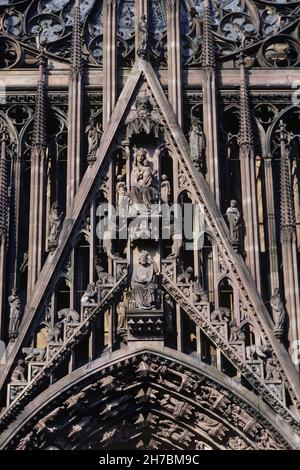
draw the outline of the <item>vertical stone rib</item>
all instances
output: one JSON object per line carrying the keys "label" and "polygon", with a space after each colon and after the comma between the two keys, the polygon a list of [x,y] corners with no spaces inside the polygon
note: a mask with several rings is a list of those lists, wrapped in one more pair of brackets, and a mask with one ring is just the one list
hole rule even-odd
{"label": "vertical stone rib", "polygon": [[300,320],[299,316],[300,308],[300,292],[297,253],[296,224],[294,202],[292,190],[290,161],[289,156],[289,140],[284,123],[281,120],[279,132],[281,156],[280,179],[281,205],[280,209],[281,221],[281,228],[282,259],[285,295],[287,310],[289,318],[289,337],[291,348],[291,353],[294,352],[292,341],[300,340]]}
{"label": "vertical stone rib", "polygon": [[214,195],[218,206],[220,205],[219,163],[218,135],[217,114],[217,101],[216,78],[216,67],[215,50],[212,30],[211,17],[211,5],[210,0],[205,0],[204,8],[203,29],[203,44],[202,59],[203,81],[202,85],[203,93],[203,110],[204,130],[206,138],[206,155],[207,177],[208,183]]}
{"label": "vertical stone rib", "polygon": [[168,90],[168,97],[179,125],[182,125],[182,84],[181,61],[180,14],[180,2],[173,0],[167,0],[166,4],[167,8],[168,46],[168,81],[169,85]]}
{"label": "vertical stone rib", "polygon": [[69,127],[68,138],[67,191],[67,217],[70,212],[74,197],[80,184],[81,170],[82,133],[82,103],[83,81],[82,39],[81,24],[81,16],[80,1],[76,0],[74,12],[73,34],[72,45],[72,60],[69,79],[69,104],[68,119]]}
{"label": "vertical stone rib", "polygon": [[0,139],[1,143],[0,166],[0,340],[2,337],[3,330],[2,326],[4,321],[4,309],[5,290],[6,268],[6,250],[8,230],[8,181],[7,164],[6,147],[8,139],[8,135],[6,126],[2,125],[0,130],[1,134]]}
{"label": "vertical stone rib", "polygon": [[253,133],[250,109],[248,87],[245,72],[245,65],[242,57],[240,63],[240,124],[239,151],[241,178],[242,198],[243,214],[245,225],[245,240],[246,262],[260,292],[261,287],[260,262],[260,244],[257,199],[256,177],[255,156],[253,146]]}
{"label": "vertical stone rib", "polygon": [[29,238],[28,255],[28,296],[30,296],[34,288],[37,279],[42,267],[43,258],[45,251],[46,202],[46,148],[47,144],[46,137],[45,95],[45,72],[46,58],[42,49],[39,56],[39,78],[37,88],[36,105],[33,134],[33,140],[31,152],[31,169],[30,192]]}
{"label": "vertical stone rib", "polygon": [[105,0],[103,8],[103,22],[104,26],[103,37],[103,74],[104,78],[103,89],[103,129],[106,127],[109,121],[116,102],[116,73],[117,69],[116,60],[116,23],[117,21],[116,16],[117,4],[116,0]]}
{"label": "vertical stone rib", "polygon": [[269,253],[270,273],[270,288],[272,294],[279,285],[279,277],[278,256],[276,236],[276,229],[275,208],[274,191],[274,187],[272,165],[272,160],[271,156],[267,156],[264,160],[265,185],[266,197],[267,216],[268,236],[268,249]]}

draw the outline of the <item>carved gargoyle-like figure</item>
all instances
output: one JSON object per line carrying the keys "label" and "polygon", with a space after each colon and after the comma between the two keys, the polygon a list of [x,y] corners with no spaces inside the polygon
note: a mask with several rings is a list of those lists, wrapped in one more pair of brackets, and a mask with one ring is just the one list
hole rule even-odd
{"label": "carved gargoyle-like figure", "polygon": [[36,361],[40,362],[44,361],[46,353],[46,350],[43,348],[24,348],[23,347],[22,352],[25,356],[25,362],[27,363],[31,361]]}
{"label": "carved gargoyle-like figure", "polygon": [[221,322],[225,320],[227,321],[230,320],[231,316],[231,310],[225,307],[220,307],[212,312],[211,315],[211,321],[214,322]]}
{"label": "carved gargoyle-like figure", "polygon": [[8,301],[10,308],[10,312],[9,333],[9,337],[10,341],[14,341],[17,337],[19,332],[20,322],[21,324],[22,313],[20,297],[19,298],[18,292],[16,288],[12,288],[11,294],[8,299]]}
{"label": "carved gargoyle-like figure", "polygon": [[62,341],[62,337],[61,339],[62,334],[63,324],[62,322],[56,322],[54,326],[47,322],[43,322],[46,328],[47,332],[47,344],[52,343],[50,342],[61,343]]}
{"label": "carved gargoyle-like figure", "polygon": [[61,322],[68,323],[78,323],[80,320],[80,316],[78,312],[74,310],[69,308],[67,308],[60,310],[58,313],[58,318]]}
{"label": "carved gargoyle-like figure", "polygon": [[240,326],[238,326],[236,320],[233,320],[229,322],[230,334],[229,341],[235,342],[236,341],[244,341],[245,339],[245,335],[243,331],[242,332]]}
{"label": "carved gargoyle-like figure", "polygon": [[95,304],[96,302],[95,298],[96,298],[97,293],[97,289],[95,283],[92,283],[88,285],[86,290],[81,299],[81,304]]}
{"label": "carved gargoyle-like figure", "polygon": [[246,358],[247,360],[251,360],[256,358],[265,360],[267,357],[266,353],[268,352],[268,347],[264,345],[251,345],[246,347]]}

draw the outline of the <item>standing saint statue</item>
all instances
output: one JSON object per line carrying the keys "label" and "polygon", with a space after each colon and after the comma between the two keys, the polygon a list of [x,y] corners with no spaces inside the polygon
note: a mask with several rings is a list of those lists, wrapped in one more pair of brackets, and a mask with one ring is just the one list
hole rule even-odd
{"label": "standing saint statue", "polygon": [[147,19],[146,15],[142,15],[140,23],[139,22],[140,41],[137,53],[140,58],[145,59],[147,52],[149,39],[149,35]]}
{"label": "standing saint statue", "polygon": [[284,329],[284,325],[285,319],[286,314],[283,302],[280,295],[280,291],[279,288],[276,288],[270,302],[272,309],[274,324],[274,330],[272,331],[276,332],[279,337],[281,337],[283,333]]}
{"label": "standing saint statue", "polygon": [[57,202],[55,202],[52,206],[49,216],[49,230],[48,243],[49,251],[53,251],[57,248],[59,240],[59,238],[62,226],[62,213],[60,210]]}
{"label": "standing saint statue", "polygon": [[154,260],[152,259],[147,251],[142,251],[139,256],[138,261],[138,265],[134,267],[131,281],[132,291],[132,295],[135,306],[135,308],[140,309],[152,309],[155,305],[155,291],[157,287],[155,280],[156,276],[159,271],[157,266]]}
{"label": "standing saint statue", "polygon": [[171,186],[167,176],[166,174],[162,175],[161,190],[161,202],[164,204],[169,204],[171,193]]}
{"label": "standing saint statue", "polygon": [[8,299],[8,301],[10,308],[9,334],[9,337],[11,341],[13,341],[17,338],[22,315],[21,308],[21,301],[16,288],[12,288],[11,294]]}
{"label": "standing saint statue", "polygon": [[190,133],[190,153],[191,159],[198,169],[203,169],[203,151],[205,147],[205,141],[201,125],[200,120],[194,117],[192,119],[192,127]]}
{"label": "standing saint statue", "polygon": [[88,155],[87,157],[88,163],[92,165],[96,160],[96,155],[98,148],[99,148],[102,136],[103,133],[101,128],[98,123],[97,125],[95,119],[91,117],[88,125],[85,132],[87,134],[88,140]]}
{"label": "standing saint statue", "polygon": [[235,242],[236,243],[240,242],[240,213],[237,207],[236,201],[232,200],[230,203],[230,207],[227,209],[226,213],[229,225],[230,234],[231,242]]}

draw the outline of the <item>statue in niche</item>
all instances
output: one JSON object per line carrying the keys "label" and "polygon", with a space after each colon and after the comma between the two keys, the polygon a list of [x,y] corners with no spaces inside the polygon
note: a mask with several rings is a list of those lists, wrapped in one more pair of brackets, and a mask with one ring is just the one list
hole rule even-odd
{"label": "statue in niche", "polygon": [[98,123],[97,125],[95,119],[96,118],[91,117],[89,121],[89,125],[87,127],[85,132],[87,136],[88,140],[88,155],[87,159],[89,163],[94,163],[96,160],[96,154],[100,144],[103,133],[101,128]]}
{"label": "statue in niche", "polygon": [[174,232],[174,225],[172,228],[172,235],[171,233],[172,243],[171,254],[166,258],[169,259],[177,259],[180,255],[183,245],[182,235]]}
{"label": "statue in niche", "polygon": [[157,266],[155,262],[151,257],[147,251],[142,251],[139,256],[138,261],[138,265],[134,267],[131,281],[132,291],[132,296],[135,307],[139,309],[150,309],[154,308],[155,304],[155,292],[157,288],[156,280],[156,276],[159,271]]}
{"label": "statue in niche", "polygon": [[116,309],[118,321],[117,328],[117,332],[122,331],[126,329],[126,316],[127,310],[123,297],[122,298],[118,305]]}
{"label": "statue in niche", "polygon": [[279,288],[276,288],[270,302],[271,304],[273,316],[274,324],[274,332],[281,333],[282,335],[284,328],[285,318],[286,314],[283,302],[282,301]]}
{"label": "statue in niche", "polygon": [[203,165],[203,153],[205,146],[205,141],[201,125],[200,120],[192,116],[192,127],[190,133],[190,153],[191,159],[195,165],[198,169],[202,169]]}
{"label": "statue in niche", "polygon": [[119,217],[126,217],[128,212],[128,205],[129,199],[127,193],[127,189],[125,180],[123,176],[120,174],[117,178],[116,192],[117,194],[117,203],[118,213]]}
{"label": "statue in niche", "polygon": [[161,190],[161,202],[164,204],[169,204],[171,193],[171,186],[167,176],[166,174],[162,175]]}
{"label": "statue in niche", "polygon": [[129,194],[130,199],[135,206],[137,205],[146,209],[146,212],[150,212],[151,208],[151,204],[157,196],[157,190],[152,186],[154,177],[156,173],[151,169],[150,162],[147,157],[147,150],[141,147],[136,153],[134,164],[131,174],[131,184],[132,188]]}
{"label": "statue in niche", "polygon": [[113,227],[111,227],[105,226],[104,229],[102,242],[102,246],[103,250],[109,258],[113,260],[117,257],[112,254],[112,243],[114,232],[114,231]]}
{"label": "statue in niche", "polygon": [[48,246],[50,251],[54,251],[57,248],[61,231],[62,225],[62,213],[59,208],[59,206],[57,202],[55,202],[52,206],[49,216],[49,227]]}
{"label": "statue in niche", "polygon": [[10,341],[14,341],[17,337],[19,332],[19,328],[21,321],[22,314],[21,307],[21,301],[16,288],[12,288],[11,294],[8,298],[8,301],[10,309],[9,333],[9,335]]}
{"label": "statue in niche", "polygon": [[226,212],[227,219],[228,219],[230,235],[231,242],[239,243],[240,241],[240,226],[241,228],[240,219],[240,213],[237,207],[237,205],[236,200],[231,200],[230,205]]}
{"label": "statue in niche", "polygon": [[166,332],[170,334],[173,332],[174,328],[174,305],[171,298],[169,294],[166,294],[165,296],[164,311],[166,327]]}
{"label": "statue in niche", "polygon": [[142,15],[140,23],[139,22],[140,41],[137,53],[140,58],[145,59],[148,47],[149,37],[148,24],[146,15]]}

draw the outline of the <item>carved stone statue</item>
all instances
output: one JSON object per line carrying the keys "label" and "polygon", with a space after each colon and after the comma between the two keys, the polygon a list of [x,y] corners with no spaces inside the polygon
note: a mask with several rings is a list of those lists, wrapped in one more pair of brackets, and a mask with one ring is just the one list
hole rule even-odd
{"label": "carved stone statue", "polygon": [[214,310],[211,314],[211,321],[214,322],[221,322],[225,320],[226,321],[230,320],[231,316],[231,310],[225,307],[219,307],[218,309]]}
{"label": "carved stone statue", "polygon": [[166,294],[164,300],[165,300],[164,307],[164,312],[166,328],[166,332],[170,334],[171,333],[173,332],[174,328],[174,305],[169,294]]}
{"label": "carved stone statue", "polygon": [[161,190],[161,202],[164,204],[169,204],[171,192],[171,186],[167,176],[166,174],[162,175]]}
{"label": "carved stone statue", "polygon": [[19,295],[18,297],[17,289],[13,288],[11,292],[11,294],[8,299],[8,301],[10,308],[9,336],[10,340],[11,341],[13,341],[17,338],[22,315],[21,308],[21,303]]}
{"label": "carved stone statue", "polygon": [[277,367],[276,363],[273,358],[269,358],[266,360],[265,371],[266,369],[266,374],[265,379],[267,380],[274,381],[280,381],[281,379],[280,373]]}
{"label": "carved stone statue", "polygon": [[147,157],[147,149],[142,148],[137,150],[133,168],[131,174],[131,186],[132,188],[129,194],[130,198],[135,205],[142,206],[149,212],[151,208],[151,204],[157,195],[157,190],[152,186],[153,182],[154,173],[150,165],[150,162]]}
{"label": "carved stone statue", "polygon": [[274,324],[274,330],[273,330],[276,335],[280,339],[283,333],[286,314],[283,302],[282,301],[279,288],[276,288],[273,295],[271,299],[271,304],[273,316]]}
{"label": "carved stone statue", "polygon": [[147,53],[149,38],[148,26],[147,19],[146,15],[142,15],[141,20],[139,24],[140,40],[139,46],[137,52],[138,56],[142,58],[143,59],[145,59]]}
{"label": "carved stone statue", "polygon": [[200,282],[197,278],[192,284],[193,299],[194,303],[207,302],[209,300],[207,292],[205,291]]}
{"label": "carved stone statue", "polygon": [[22,348],[22,354],[26,355],[25,356],[25,362],[35,361],[42,362],[44,361],[46,354],[46,349],[38,348]]}
{"label": "carved stone statue", "polygon": [[112,259],[116,259],[116,255],[115,257],[112,252],[113,232],[113,228],[111,227],[105,226],[104,229],[102,243],[102,247],[108,258]]}
{"label": "carved stone statue", "polygon": [[93,164],[96,160],[96,154],[99,147],[103,133],[101,128],[98,123],[97,125],[95,119],[91,116],[89,123],[89,124],[86,129],[86,132],[88,140],[88,154],[87,159],[89,164]]}
{"label": "carved stone statue", "polygon": [[95,298],[97,294],[97,291],[95,283],[91,283],[93,284],[88,284],[87,288],[81,299],[81,304],[94,304],[96,303]]}
{"label": "carved stone statue", "polygon": [[101,265],[97,263],[96,268],[97,276],[98,278],[97,285],[110,285],[114,284],[114,279],[112,275],[108,273],[106,273],[104,269]]}
{"label": "carved stone statue", "polygon": [[205,142],[200,120],[194,117],[192,119],[192,127],[190,133],[190,152],[191,158],[197,168],[202,169],[203,165],[203,151],[205,147]]}
{"label": "carved stone statue", "polygon": [[227,217],[229,225],[230,234],[231,242],[238,243],[240,242],[240,213],[237,207],[236,201],[232,200],[229,207],[226,212]]}
{"label": "carved stone statue", "polygon": [[126,317],[127,309],[123,299],[122,299],[117,306],[116,310],[118,319],[117,330],[120,331],[125,330],[126,328]]}
{"label": "carved stone statue", "polygon": [[50,212],[49,219],[49,228],[48,245],[49,249],[51,252],[55,250],[58,246],[59,238],[62,226],[62,213],[60,210],[57,202],[55,202],[52,207]]}
{"label": "carved stone statue", "polygon": [[26,382],[25,375],[25,365],[24,360],[20,360],[22,359],[18,360],[17,365],[15,368],[12,373],[11,379],[12,383],[19,382]]}
{"label": "carved stone statue", "polygon": [[181,252],[183,245],[182,233],[176,233],[175,231],[175,227],[174,223],[171,227],[171,232],[172,244],[171,253],[168,257],[167,255],[167,259],[177,259],[179,256]]}
{"label": "carved stone statue", "polygon": [[159,271],[157,266],[154,260],[152,259],[147,251],[144,251],[140,253],[138,260],[138,265],[134,266],[131,282],[132,290],[132,296],[135,308],[142,309],[152,309],[155,305],[155,291],[157,288],[155,281],[156,275]]}
{"label": "carved stone statue", "polygon": [[192,283],[193,279],[194,272],[192,267],[188,267],[184,272],[179,275],[177,279],[177,283],[182,284],[188,284]]}
{"label": "carved stone statue", "polygon": [[47,340],[47,344],[52,343],[50,342],[61,343],[62,341],[62,337],[61,339],[62,333],[63,323],[61,322],[56,322],[54,326],[48,323],[44,323],[47,330],[47,337],[46,342]]}
{"label": "carved stone statue", "polygon": [[78,312],[74,310],[69,308],[67,308],[60,310],[58,313],[58,319],[64,323],[78,323],[80,320],[80,316]]}
{"label": "carved stone statue", "polygon": [[128,198],[126,185],[124,177],[120,174],[117,178],[116,192],[117,194],[117,203],[118,213],[119,217],[126,217],[128,212],[128,206],[129,198]]}
{"label": "carved stone statue", "polygon": [[236,320],[233,320],[229,322],[229,328],[230,334],[229,341],[235,342],[238,341],[244,341],[245,339],[245,335],[244,333],[237,324]]}

